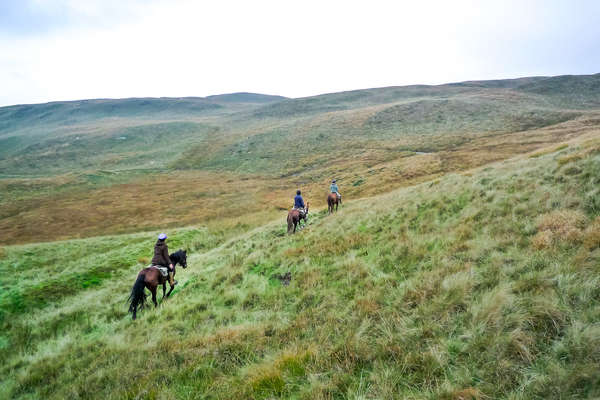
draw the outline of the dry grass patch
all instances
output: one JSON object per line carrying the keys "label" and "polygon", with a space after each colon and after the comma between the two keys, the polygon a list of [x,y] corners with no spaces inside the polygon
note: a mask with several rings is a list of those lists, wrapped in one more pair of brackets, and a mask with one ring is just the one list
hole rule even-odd
{"label": "dry grass patch", "polygon": [[286,352],[277,359],[275,360],[274,364],[279,370],[284,372],[287,375],[296,377],[306,375],[306,367],[309,362],[314,359],[316,352],[316,348],[312,346],[304,350],[291,350]]}
{"label": "dry grass patch", "polygon": [[452,391],[448,393],[441,394],[440,400],[481,400],[487,398],[481,391],[475,388],[470,387],[468,388],[460,389]]}
{"label": "dry grass patch", "polygon": [[549,154],[565,149],[569,147],[568,144],[564,144],[559,146],[540,150],[531,155],[530,154],[530,158],[536,158],[544,155]]}
{"label": "dry grass patch", "polygon": [[535,342],[531,335],[528,334],[521,329],[517,328],[510,332],[508,336],[509,343],[508,344],[508,350],[515,356],[523,361],[523,362],[530,363],[534,360],[533,348],[535,344]]}
{"label": "dry grass patch", "polygon": [[586,221],[586,217],[581,211],[573,210],[565,210],[564,209],[550,212],[541,216],[538,221],[538,231],[532,240],[532,245],[537,249],[548,248],[558,243],[563,242],[572,244],[579,243],[583,237],[582,229],[585,225]]}
{"label": "dry grass patch", "polygon": [[505,321],[504,314],[513,304],[515,300],[514,295],[506,288],[499,287],[495,290],[484,294],[479,302],[472,305],[471,310],[474,322],[499,329],[503,328]]}
{"label": "dry grass patch", "polygon": [[301,272],[296,278],[297,284],[300,288],[307,289],[311,289],[317,287],[321,283],[322,279],[320,270],[316,269],[312,269],[310,270]]}
{"label": "dry grass patch", "polygon": [[286,258],[289,257],[296,257],[304,255],[306,252],[306,248],[304,247],[295,247],[293,248],[289,248],[285,250],[283,254]]}
{"label": "dry grass patch", "polygon": [[577,153],[573,153],[575,154],[570,154],[566,156],[558,158],[557,163],[558,161],[559,166],[561,166],[571,162],[574,162],[579,160],[582,159],[582,155]]}
{"label": "dry grass patch", "polygon": [[285,386],[285,382],[281,373],[281,371],[274,366],[263,366],[256,369],[251,372],[248,378],[248,384],[254,394],[262,398],[272,398],[272,396],[282,396]]}
{"label": "dry grass patch", "polygon": [[379,311],[380,307],[380,305],[374,299],[368,298],[360,298],[355,301],[355,302],[357,309],[362,313],[369,315],[374,315]]}
{"label": "dry grass patch", "polygon": [[596,219],[585,229],[583,238],[583,242],[586,247],[590,250],[596,249],[596,248],[600,247],[600,217],[596,217]]}

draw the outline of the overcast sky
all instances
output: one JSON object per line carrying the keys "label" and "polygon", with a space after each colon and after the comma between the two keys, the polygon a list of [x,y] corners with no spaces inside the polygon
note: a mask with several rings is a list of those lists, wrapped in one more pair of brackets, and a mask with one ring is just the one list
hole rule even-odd
{"label": "overcast sky", "polygon": [[538,75],[587,74],[600,72],[600,1],[554,0],[442,1],[310,1],[270,1],[106,0],[0,0],[0,105],[94,98],[197,96],[243,91],[298,97],[353,89],[422,83],[433,84],[466,80],[503,78]]}

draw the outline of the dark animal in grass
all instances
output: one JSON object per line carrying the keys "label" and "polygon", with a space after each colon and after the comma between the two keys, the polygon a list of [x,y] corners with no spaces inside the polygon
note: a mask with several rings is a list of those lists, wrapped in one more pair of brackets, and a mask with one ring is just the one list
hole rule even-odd
{"label": "dark animal in grass", "polygon": [[278,279],[284,286],[288,286],[290,283],[292,278],[291,273],[289,271],[284,274],[274,274],[273,277],[274,278]]}
{"label": "dark animal in grass", "polygon": [[335,193],[329,193],[328,198],[327,196],[328,210],[329,214],[333,213],[334,211],[334,204],[335,206],[335,211],[339,210],[338,209],[338,204],[341,204],[341,198],[338,198],[337,194]]}
{"label": "dark animal in grass", "polygon": [[[162,284],[163,292],[162,298],[165,297],[166,288],[166,284],[169,278],[163,276],[161,272],[155,267],[148,267],[143,269],[139,272],[136,280],[133,286],[128,300],[130,303],[129,312],[132,312],[132,317],[135,321],[138,307],[140,311],[145,305],[146,299],[145,287],[149,289],[152,295],[152,300],[155,306],[158,306],[156,299],[156,293],[158,285]],[[187,256],[186,251],[181,249],[169,256],[173,264],[173,276],[176,272],[176,265],[178,264],[187,269]],[[169,297],[174,288],[172,285],[166,297]]]}
{"label": "dark animal in grass", "polygon": [[306,224],[308,214],[309,206],[309,202],[306,203],[305,213],[301,214],[299,210],[295,209],[290,210],[287,217],[287,223],[288,227],[287,232],[288,234],[295,233],[298,225],[302,219]]}

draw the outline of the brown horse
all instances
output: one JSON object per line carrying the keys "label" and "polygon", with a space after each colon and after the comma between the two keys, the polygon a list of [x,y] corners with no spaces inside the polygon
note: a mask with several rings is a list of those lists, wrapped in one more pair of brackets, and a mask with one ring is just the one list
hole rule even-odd
{"label": "brown horse", "polygon": [[309,206],[309,202],[306,203],[305,213],[301,214],[299,210],[295,209],[290,210],[288,214],[287,221],[288,227],[287,232],[288,234],[295,233],[297,226],[300,222],[300,220],[304,220],[305,224],[307,221]]}
{"label": "brown horse", "polygon": [[[156,268],[151,266],[143,269],[139,272],[136,281],[133,286],[129,298],[130,303],[129,312],[132,312],[132,317],[135,321],[138,305],[140,310],[144,307],[146,299],[145,288],[149,289],[152,295],[152,300],[156,308],[158,305],[156,298],[156,292],[158,284],[162,284],[163,292],[163,299],[165,296],[166,288],[166,282],[168,282],[168,277],[164,277],[160,271]],[[173,264],[173,276],[176,272],[175,267],[179,263],[183,268],[187,268],[187,256],[185,250],[181,250],[169,255],[169,257]],[[171,286],[170,290],[166,295],[166,297],[169,297],[175,286]]]}
{"label": "brown horse", "polygon": [[329,215],[330,214],[334,212],[334,204],[335,206],[335,211],[339,210],[338,209],[338,204],[341,204],[341,198],[338,198],[337,194],[335,193],[330,193],[327,198],[328,208]]}

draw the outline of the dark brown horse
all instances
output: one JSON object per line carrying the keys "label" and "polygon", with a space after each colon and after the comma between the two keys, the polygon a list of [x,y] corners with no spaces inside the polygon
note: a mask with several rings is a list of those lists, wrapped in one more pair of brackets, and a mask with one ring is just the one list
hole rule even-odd
{"label": "dark brown horse", "polygon": [[335,206],[335,211],[339,210],[338,209],[338,204],[341,204],[341,198],[338,197],[336,193],[330,193],[327,198],[328,208],[329,215],[330,214],[334,212],[334,204]]}
{"label": "dark brown horse", "polygon": [[287,221],[288,228],[287,231],[288,234],[295,233],[297,227],[301,220],[304,220],[305,224],[307,221],[308,212],[309,208],[309,202],[306,203],[305,213],[301,214],[299,210],[295,209],[290,210],[288,214]]}
{"label": "dark brown horse", "polygon": [[[163,297],[164,299],[166,290],[166,284],[168,281],[168,277],[163,276],[159,269],[151,266],[143,269],[139,272],[136,281],[133,286],[129,298],[130,303],[129,312],[132,312],[132,317],[135,321],[138,305],[140,310],[144,307],[146,300],[145,288],[149,289],[152,295],[152,300],[156,308],[158,305],[156,299],[156,293],[158,285],[162,283],[163,293],[162,299]],[[186,251],[181,249],[169,256],[173,264],[173,276],[176,272],[175,267],[179,263],[183,268],[187,268],[187,258]],[[169,297],[175,286],[171,286],[170,290],[165,297]]]}

